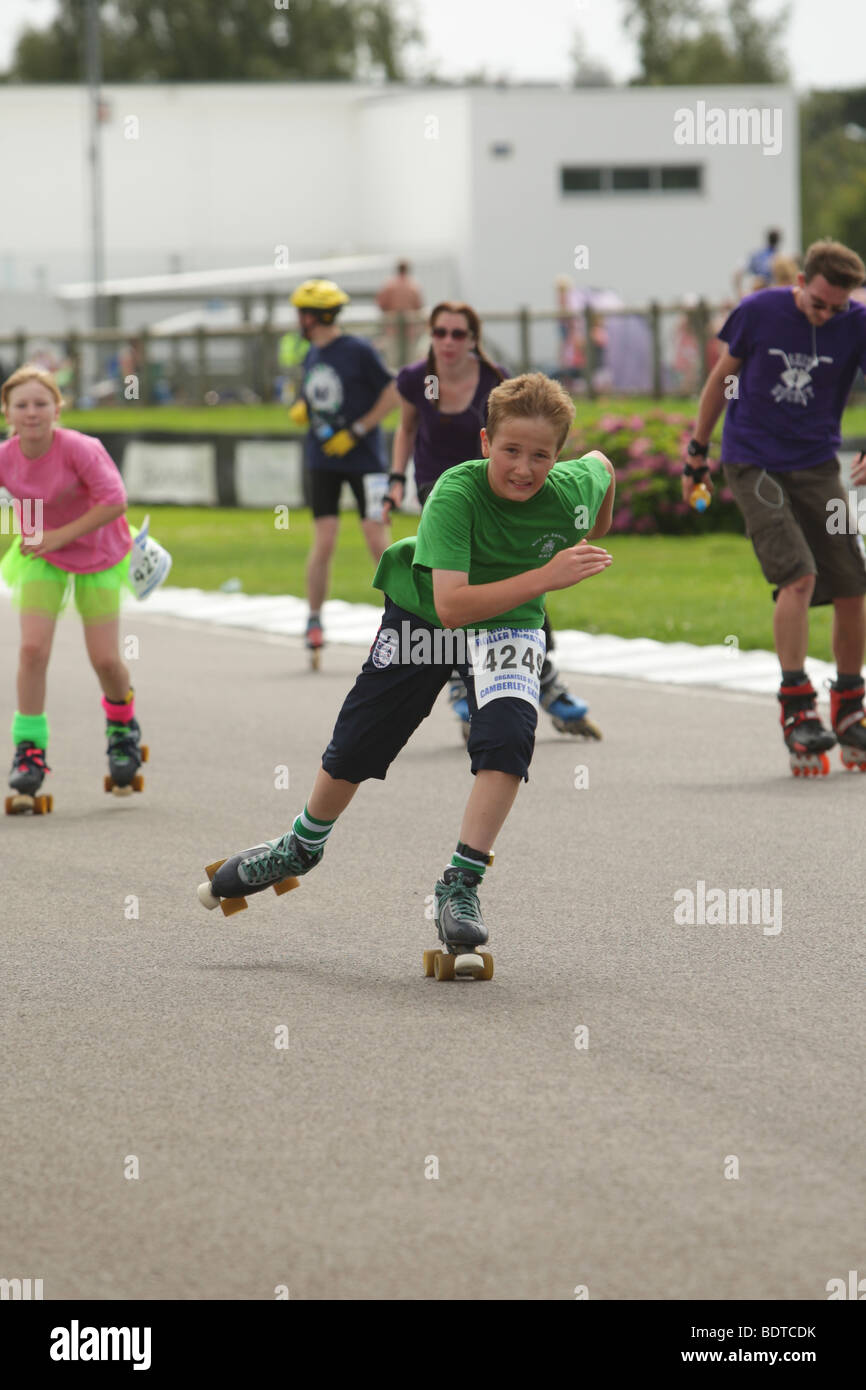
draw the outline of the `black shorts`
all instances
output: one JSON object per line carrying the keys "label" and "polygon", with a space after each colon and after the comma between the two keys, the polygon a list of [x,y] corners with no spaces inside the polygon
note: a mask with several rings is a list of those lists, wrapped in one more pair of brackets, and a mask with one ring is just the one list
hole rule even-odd
{"label": "black shorts", "polygon": [[[453,659],[421,665],[390,660],[377,649],[378,637],[341,709],[330,742],[322,758],[322,767],[334,778],[357,784],[370,778],[384,780],[390,765],[428,714],[455,668]],[[492,699],[479,710],[476,704],[472,664],[464,663],[455,667],[465,684],[471,719],[468,747],[472,772],[494,770],[528,779],[528,769],[533,755],[538,712],[528,700],[509,696]],[[424,630],[433,635],[437,630],[422,618],[399,607],[387,597],[379,633],[388,628],[409,636],[404,648],[412,649],[413,633]]]}
{"label": "black shorts", "polygon": [[366,520],[367,504],[365,484],[365,475],[321,468],[307,468],[305,470],[305,497],[315,519],[339,515],[339,501],[344,482],[348,482],[356,499],[359,519]]}

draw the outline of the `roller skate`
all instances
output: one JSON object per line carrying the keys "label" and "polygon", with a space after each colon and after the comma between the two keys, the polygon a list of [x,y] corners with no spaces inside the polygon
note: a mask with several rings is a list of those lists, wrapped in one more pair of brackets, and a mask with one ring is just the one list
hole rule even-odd
{"label": "roller skate", "polygon": [[25,739],[16,746],[8,784],[15,794],[5,798],[5,814],[10,815],[21,814],[29,811],[36,815],[48,814],[53,810],[53,795],[37,795],[42,785],[46,772],[52,771],[45,762],[45,750],[32,742]]}
{"label": "roller skate", "polygon": [[478,949],[488,941],[488,933],[482,919],[477,894],[481,876],[471,871],[451,866],[446,869],[442,879],[435,884],[435,918],[442,947],[423,951],[424,975],[441,981],[464,977],[487,980],[493,977],[494,962],[491,952]]}
{"label": "roller skate", "polygon": [[320,619],[317,614],[311,614],[307,623],[305,638],[305,643],[310,655],[311,670],[316,671],[320,669],[321,651],[324,645],[323,632]]}
{"label": "roller skate", "polygon": [[603,737],[597,725],[587,717],[589,707],[585,702],[572,696],[559,675],[554,671],[546,681],[542,681],[540,700],[541,705],[551,717],[555,728],[560,732],[589,739],[599,740]]}
{"label": "roller skate", "polygon": [[782,707],[780,717],[785,742],[790,754],[791,771],[795,777],[827,776],[830,766],[827,751],[837,742],[835,734],[824,728],[815,708],[816,693],[807,677],[803,683],[789,686],[781,686],[777,697]]}
{"label": "roller skate", "polygon": [[841,761],[846,770],[858,770],[866,773],[866,713],[863,708],[864,686],[863,681],[857,686],[839,690],[835,682],[829,682],[831,709],[831,723],[839,744]]}
{"label": "roller skate", "polygon": [[470,731],[470,722],[471,718],[465,683],[460,679],[455,677],[451,682],[449,689],[449,702],[460,723],[460,727],[464,742],[468,742]]}
{"label": "roller skate", "polygon": [[221,906],[224,915],[228,916],[247,908],[246,897],[273,887],[278,896],[298,887],[298,879],[319,863],[324,852],[324,846],[315,851],[306,850],[292,830],[281,838],[261,843],[227,859],[218,861],[206,867],[208,882],[200,884],[197,891],[199,900],[208,910]]}
{"label": "roller skate", "polygon": [[103,696],[102,705],[107,717],[106,721],[107,747],[109,771],[104,778],[104,791],[119,797],[125,797],[144,790],[144,778],[139,770],[143,762],[149,761],[149,746],[141,744],[141,732],[139,724],[133,715],[134,701],[130,692],[129,701],[121,703],[110,702]]}

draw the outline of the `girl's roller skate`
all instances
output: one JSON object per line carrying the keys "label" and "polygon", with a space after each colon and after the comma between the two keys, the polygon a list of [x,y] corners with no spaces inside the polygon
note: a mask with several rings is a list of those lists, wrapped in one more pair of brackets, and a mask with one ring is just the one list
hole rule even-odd
{"label": "girl's roller skate", "polygon": [[846,769],[866,772],[866,713],[863,708],[864,686],[862,681],[856,686],[840,690],[835,682],[829,683],[831,707],[831,723],[839,744],[841,760]]}
{"label": "girl's roller skate", "polygon": [[53,795],[37,795],[42,785],[46,772],[51,771],[45,761],[45,750],[32,742],[25,740],[16,745],[8,784],[15,794],[5,798],[5,814],[20,814],[29,811],[36,815],[48,814],[53,810]]}
{"label": "girl's roller skate", "polygon": [[597,725],[587,717],[589,707],[585,702],[573,697],[554,668],[548,677],[543,670],[540,700],[541,706],[551,716],[554,726],[559,732],[590,739],[600,740],[603,736]]}
{"label": "girl's roller skate", "polygon": [[224,860],[218,861],[206,867],[209,882],[200,884],[197,891],[200,903],[209,910],[221,906],[224,915],[230,915],[247,908],[246,897],[273,887],[278,896],[298,887],[298,878],[320,863],[324,850],[323,846],[315,850],[305,849],[292,830],[280,838],[262,843]]}
{"label": "girl's roller skate", "polygon": [[441,981],[462,977],[487,980],[492,979],[494,964],[491,952],[478,949],[488,941],[488,933],[482,919],[477,893],[482,876],[469,870],[449,866],[435,886],[435,912],[438,934],[443,948],[425,950],[423,957],[424,975]]}
{"label": "girl's roller skate", "polygon": [[311,614],[308,620],[305,637],[305,643],[310,654],[311,670],[316,671],[320,668],[321,652],[324,645],[323,631],[318,614]]}
{"label": "girl's roller skate", "polygon": [[794,776],[825,776],[829,771],[830,763],[826,752],[836,744],[836,736],[823,727],[815,707],[816,693],[808,678],[800,684],[780,687],[778,698],[782,707],[780,717],[785,742],[789,750],[791,770]]}
{"label": "girl's roller skate", "polygon": [[119,797],[128,796],[143,789],[145,780],[139,769],[149,758],[149,748],[141,743],[141,729],[134,715],[134,701],[131,691],[128,701],[121,703],[110,702],[103,696],[102,705],[106,715],[107,752],[109,763],[109,773],[104,776],[104,791]]}
{"label": "girl's roller skate", "polygon": [[461,678],[454,676],[449,687],[449,702],[460,723],[460,727],[464,742],[468,742],[470,730],[470,713],[466,687]]}

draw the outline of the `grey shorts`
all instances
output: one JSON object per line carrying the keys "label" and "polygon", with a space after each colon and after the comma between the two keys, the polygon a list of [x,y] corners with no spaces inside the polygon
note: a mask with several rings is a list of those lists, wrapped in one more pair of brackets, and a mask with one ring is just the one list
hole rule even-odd
{"label": "grey shorts", "polygon": [[828,507],[828,503],[845,503],[838,460],[834,458],[816,467],[786,472],[763,470],[753,465],[723,464],[724,475],[746,522],[746,530],[767,581],[778,590],[812,573],[817,576],[812,606],[826,604],[837,598],[866,595],[866,563],[863,544],[855,522],[845,530],[839,530],[839,507]]}

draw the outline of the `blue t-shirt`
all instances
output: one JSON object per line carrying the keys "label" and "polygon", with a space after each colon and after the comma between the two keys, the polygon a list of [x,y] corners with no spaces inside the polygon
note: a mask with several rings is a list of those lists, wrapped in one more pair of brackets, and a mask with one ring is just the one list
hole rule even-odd
{"label": "blue t-shirt", "polygon": [[754,276],[767,279],[771,279],[773,262],[778,253],[776,248],[767,247],[751,255],[747,265],[747,270]]}
{"label": "blue t-shirt", "polygon": [[765,289],[746,297],[727,319],[719,334],[733,357],[743,359],[739,375],[737,396],[729,401],[724,422],[721,459],[727,463],[752,465],[777,471],[789,471],[817,466],[833,458],[841,442],[841,416],[859,366],[866,369],[866,306],[852,300],[847,310],[816,328],[797,307],[791,287]]}
{"label": "blue t-shirt", "polygon": [[447,468],[477,457],[480,450],[480,429],[486,426],[489,393],[509,374],[501,367],[502,378],[483,362],[479,362],[480,371],[478,384],[472,400],[463,412],[447,413],[438,410],[436,401],[429,398],[427,391],[429,368],[425,359],[401,369],[397,377],[397,386],[401,396],[416,408],[419,418],[413,449],[413,458],[416,487],[432,485]]}
{"label": "blue t-shirt", "polygon": [[346,428],[370,410],[392,378],[376,350],[365,340],[346,334],[342,334],[325,347],[312,346],[304,360],[302,394],[308,409],[310,424],[305,447],[305,461],[308,467],[360,474],[387,471],[382,431],[379,425],[362,438],[351,451],[337,458],[324,453],[321,447],[331,436]]}

